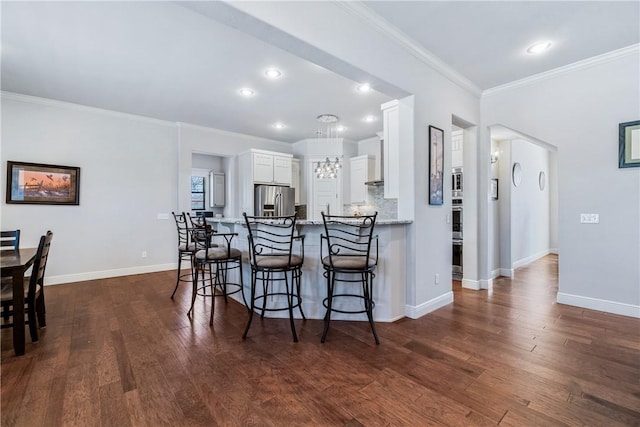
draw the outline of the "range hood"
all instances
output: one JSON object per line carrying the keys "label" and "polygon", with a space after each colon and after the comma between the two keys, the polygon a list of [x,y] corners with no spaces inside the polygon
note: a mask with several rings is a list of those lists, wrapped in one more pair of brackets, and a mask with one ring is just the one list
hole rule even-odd
{"label": "range hood", "polygon": [[380,179],[373,180],[365,182],[365,185],[370,186],[374,186],[376,187],[384,185],[384,140],[380,139],[380,148],[379,155],[375,157],[379,161]]}

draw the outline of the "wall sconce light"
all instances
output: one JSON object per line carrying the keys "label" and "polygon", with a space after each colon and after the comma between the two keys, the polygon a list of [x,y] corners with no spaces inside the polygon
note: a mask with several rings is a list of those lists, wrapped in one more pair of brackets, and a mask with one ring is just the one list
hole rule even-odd
{"label": "wall sconce light", "polygon": [[492,153],[490,159],[492,164],[496,163],[498,160],[498,151],[494,151],[496,152]]}

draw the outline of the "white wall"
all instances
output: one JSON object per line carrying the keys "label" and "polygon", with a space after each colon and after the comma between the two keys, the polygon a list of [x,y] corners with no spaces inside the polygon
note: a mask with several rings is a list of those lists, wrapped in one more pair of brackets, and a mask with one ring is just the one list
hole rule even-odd
{"label": "white wall", "polygon": [[[522,181],[518,187],[510,183],[511,201],[510,230],[511,248],[511,265],[502,267],[515,269],[530,263],[549,253],[550,245],[550,210],[548,181],[549,177],[549,156],[547,150],[522,139],[511,140],[511,168],[517,161],[522,166]],[[544,190],[539,190],[539,172],[545,172],[545,183]],[[510,181],[508,176],[503,178]]]}
{"label": "white wall", "polygon": [[[176,132],[174,127],[159,121],[34,98],[2,93],[1,176],[6,176],[6,160],[80,166],[80,206],[22,205],[6,204],[2,185],[1,229],[21,228],[21,247],[37,246],[39,237],[49,229],[54,232],[51,254],[47,267],[47,284],[67,282],[172,268],[175,263],[175,224],[172,218],[165,220],[156,219],[159,212],[167,214],[175,209],[177,190]],[[147,251],[147,258],[141,258],[142,251]]]}
{"label": "white wall", "polygon": [[[192,167],[192,153],[217,155],[224,156],[216,161],[228,172],[227,195],[237,177],[233,156],[252,147],[291,153],[291,144],[205,128],[156,120],[127,114],[9,93],[2,93],[1,174],[6,177],[6,160],[80,166],[80,206],[13,205],[4,203],[5,185],[1,186],[3,202],[0,214],[0,226],[4,229],[21,228],[21,246],[35,246],[40,236],[50,229],[54,232],[53,247],[47,269],[47,284],[63,283],[170,269],[176,268],[176,230],[171,211],[190,211],[190,178]],[[234,209],[232,204],[225,207],[225,216]],[[166,214],[168,219],[158,219],[158,214]],[[148,257],[141,258],[144,250]]]}
{"label": "white wall", "polygon": [[[575,305],[628,315],[640,316],[640,168],[618,169],[618,124],[640,118],[640,53],[637,47],[621,51],[618,56],[611,54],[601,61],[591,61],[583,67],[574,67],[570,73],[557,72],[526,84],[514,85],[492,91],[482,97],[482,115],[485,126],[499,123],[557,146],[558,220],[558,247],[560,252],[559,287],[558,301]],[[596,213],[600,215],[600,224],[580,224],[580,213]]]}

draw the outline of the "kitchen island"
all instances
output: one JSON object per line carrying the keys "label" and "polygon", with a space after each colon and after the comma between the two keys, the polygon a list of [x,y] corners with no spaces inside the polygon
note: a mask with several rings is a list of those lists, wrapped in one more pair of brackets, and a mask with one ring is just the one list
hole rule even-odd
{"label": "kitchen island", "polygon": [[[407,267],[405,264],[407,259],[407,225],[413,221],[392,219],[377,219],[374,232],[378,237],[379,250],[378,263],[373,284],[373,293],[375,303],[374,320],[380,322],[392,322],[405,316]],[[320,258],[320,235],[324,233],[323,221],[299,220],[295,222],[299,234],[305,235],[304,244],[305,255],[301,289],[303,309],[307,318],[323,319],[326,311],[322,303],[327,293],[326,280],[323,276],[324,271]],[[250,288],[250,267],[248,262],[249,252],[246,226],[243,218],[206,218],[220,232],[234,232],[239,234],[232,243],[243,253],[243,271],[245,295],[249,296]],[[354,314],[332,313],[332,320],[367,320],[365,314]],[[341,302],[343,308],[360,307],[362,303],[354,298]],[[264,314],[276,317],[288,317],[287,312],[273,312]],[[242,298],[238,294],[236,300],[242,303]],[[280,305],[281,301],[274,301],[275,305]],[[234,277],[229,279],[234,282],[238,279]],[[294,309],[294,315],[298,314]]]}

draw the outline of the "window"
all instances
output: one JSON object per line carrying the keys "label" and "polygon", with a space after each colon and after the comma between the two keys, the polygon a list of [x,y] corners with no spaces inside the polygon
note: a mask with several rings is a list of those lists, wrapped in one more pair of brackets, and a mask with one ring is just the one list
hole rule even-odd
{"label": "window", "polygon": [[205,177],[201,176],[191,176],[191,210],[205,210]]}

